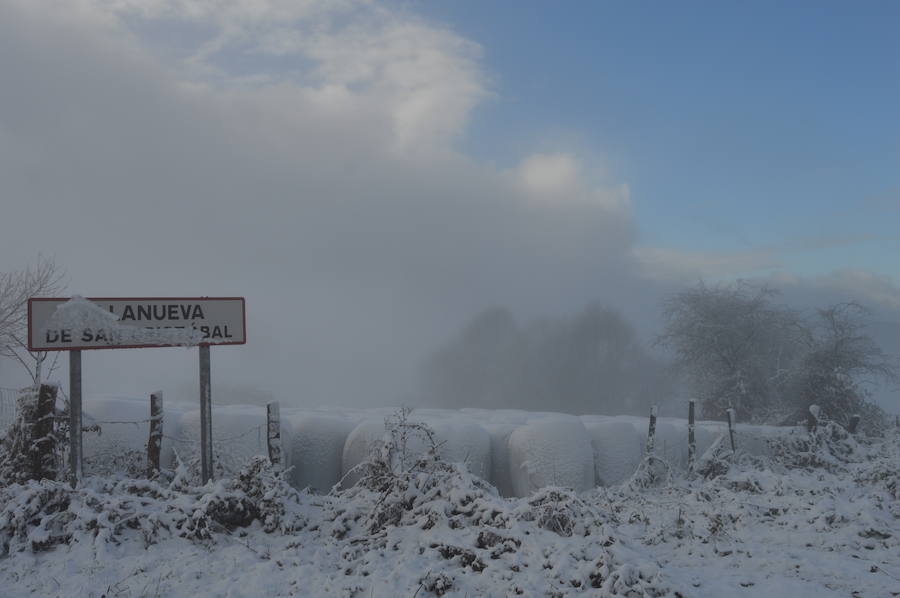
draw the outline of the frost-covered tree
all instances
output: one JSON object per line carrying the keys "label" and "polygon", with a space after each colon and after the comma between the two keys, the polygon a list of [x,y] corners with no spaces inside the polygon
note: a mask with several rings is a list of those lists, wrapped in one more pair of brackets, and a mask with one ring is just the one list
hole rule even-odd
{"label": "frost-covered tree", "polygon": [[39,384],[46,373],[45,369],[46,352],[29,352],[27,341],[27,301],[32,297],[57,295],[65,288],[64,273],[52,259],[39,256],[35,264],[28,266],[23,269],[0,273],[0,357],[11,359],[26,369],[35,384]]}
{"label": "frost-covered tree", "polygon": [[705,417],[724,418],[727,409],[734,408],[738,418],[745,421],[771,421],[785,415],[791,408],[785,399],[796,380],[799,369],[811,343],[810,333],[798,312],[772,302],[777,292],[766,287],[755,287],[743,281],[734,284],[710,286],[703,283],[675,294],[664,303],[665,326],[659,342],[673,350],[678,367],[686,376],[692,392],[700,402]]}
{"label": "frost-covered tree", "polygon": [[664,303],[665,327],[659,341],[673,350],[678,366],[686,376],[692,393],[700,400],[705,417],[724,418],[727,409],[734,408],[739,420],[760,423],[792,423],[804,419],[809,405],[818,404],[824,417],[845,425],[853,414],[860,414],[870,430],[880,418],[880,410],[868,401],[867,383],[876,378],[897,382],[897,367],[871,337],[865,333],[865,309],[854,303],[840,304],[818,310],[812,323],[797,311],[774,303],[777,291],[740,281],[729,285],[708,286],[702,283],[678,293]]}
{"label": "frost-covered tree", "polygon": [[826,308],[817,310],[818,320],[813,329],[813,342],[810,350],[804,357],[795,396],[796,408],[794,418],[804,417],[809,405],[818,404],[824,416],[845,426],[854,414],[863,415],[863,425],[870,429],[877,429],[882,413],[867,400],[870,394],[868,386],[878,380],[897,383],[899,378],[896,361],[886,354],[865,331],[867,310],[860,305],[852,302],[839,304]]}

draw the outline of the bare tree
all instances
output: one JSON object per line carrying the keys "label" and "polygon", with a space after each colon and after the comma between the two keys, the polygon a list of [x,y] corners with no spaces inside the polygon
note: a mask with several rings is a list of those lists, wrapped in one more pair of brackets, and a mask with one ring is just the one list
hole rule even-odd
{"label": "bare tree", "polygon": [[815,329],[813,346],[804,359],[802,373],[795,396],[796,404],[795,418],[800,418],[812,404],[818,404],[824,416],[846,426],[853,415],[863,415],[863,425],[871,431],[878,429],[882,414],[875,406],[868,402],[869,386],[878,380],[896,384],[899,380],[897,362],[886,354],[865,331],[865,320],[870,312],[858,303],[849,302],[817,310],[818,324]]}
{"label": "bare tree", "polygon": [[705,417],[724,418],[727,409],[734,409],[738,418],[747,421],[770,421],[785,416],[790,409],[784,398],[794,383],[802,359],[811,344],[811,337],[800,315],[793,310],[772,303],[778,292],[767,287],[755,287],[743,281],[730,285],[708,286],[702,283],[678,293],[666,301],[663,312],[666,323],[659,342],[673,350],[678,365],[687,378],[694,394],[699,399]]}
{"label": "bare tree", "polygon": [[[27,340],[27,302],[30,297],[58,295],[65,287],[65,275],[53,259],[39,256],[35,264],[20,270],[16,270],[0,274],[0,357],[12,359],[24,367],[28,372],[35,384],[39,384],[43,377],[47,352],[29,352]],[[54,369],[55,360],[49,364],[48,374]]]}
{"label": "bare tree", "polygon": [[855,413],[863,416],[864,427],[876,431],[881,421],[879,408],[868,401],[868,384],[878,379],[890,382],[898,382],[897,366],[865,331],[866,310],[856,303],[844,303],[817,310],[817,319],[806,319],[799,312],[772,303],[777,291],[740,282],[730,285],[707,286],[702,284],[678,293],[665,303],[664,314],[666,325],[659,342],[673,349],[678,364],[686,376],[707,417],[724,418],[727,409],[734,409],[740,419],[757,423],[793,423],[804,419],[810,405],[818,404],[824,416],[846,426]]}

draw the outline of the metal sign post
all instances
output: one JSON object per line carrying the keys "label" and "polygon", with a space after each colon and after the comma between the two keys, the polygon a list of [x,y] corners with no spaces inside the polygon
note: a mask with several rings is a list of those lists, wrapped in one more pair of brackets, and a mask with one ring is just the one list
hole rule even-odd
{"label": "metal sign post", "polygon": [[70,482],[73,488],[83,479],[82,411],[81,350],[72,350],[70,356],[69,379],[70,377],[69,400],[70,469]]}
{"label": "metal sign post", "polygon": [[212,438],[211,415],[211,389],[210,366],[210,345],[199,345],[200,404],[201,468],[202,483],[205,485],[212,477]]}

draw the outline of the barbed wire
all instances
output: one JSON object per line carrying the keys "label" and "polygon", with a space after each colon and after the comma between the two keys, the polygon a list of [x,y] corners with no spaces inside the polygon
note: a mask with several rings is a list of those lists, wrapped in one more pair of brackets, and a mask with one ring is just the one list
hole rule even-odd
{"label": "barbed wire", "polygon": [[[213,437],[212,442],[215,443],[221,443],[228,442],[242,438],[256,431],[258,435],[258,439],[261,443],[262,431],[266,426],[265,424],[260,424],[260,425],[250,428],[243,432],[233,436],[221,438]],[[201,440],[192,438],[176,437],[165,434],[162,434],[163,437],[176,442],[191,443],[199,444]]]}
{"label": "barbed wire", "polygon": [[150,423],[154,421],[163,421],[163,415],[157,416],[152,416],[148,418],[140,420],[133,420],[111,421],[100,420],[90,419],[91,423],[99,425],[103,425],[134,424],[134,425],[146,423]]}

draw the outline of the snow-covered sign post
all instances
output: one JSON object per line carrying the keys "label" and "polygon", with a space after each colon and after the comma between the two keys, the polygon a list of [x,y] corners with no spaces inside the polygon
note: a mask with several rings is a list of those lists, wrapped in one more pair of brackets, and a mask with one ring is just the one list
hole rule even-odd
{"label": "snow-covered sign post", "polygon": [[162,298],[85,298],[76,296],[71,298],[30,298],[28,304],[28,349],[33,352],[48,351],[70,351],[70,425],[71,453],[70,465],[73,484],[82,477],[81,350],[184,346],[199,346],[201,426],[201,471],[204,484],[212,478],[210,345],[246,344],[246,322],[245,301],[242,297]]}

